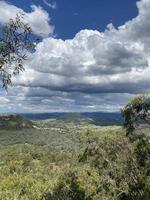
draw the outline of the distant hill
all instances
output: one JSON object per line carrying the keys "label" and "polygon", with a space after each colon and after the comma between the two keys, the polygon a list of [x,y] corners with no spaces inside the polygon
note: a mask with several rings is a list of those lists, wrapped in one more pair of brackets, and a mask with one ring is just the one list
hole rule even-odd
{"label": "distant hill", "polygon": [[121,113],[117,112],[119,113],[110,113],[106,112],[108,113],[102,112],[85,112],[87,113],[82,113],[82,115],[90,118],[93,119],[93,123],[96,125],[105,126],[118,125],[122,125],[124,121]]}
{"label": "distant hill", "polygon": [[29,119],[25,119],[25,118],[19,115],[1,115],[0,118],[0,129],[17,129],[28,128],[32,128],[32,123]]}
{"label": "distant hill", "polygon": [[57,118],[57,120],[60,120],[64,122],[65,123],[73,123],[78,125],[81,124],[86,124],[93,123],[93,120],[86,116],[84,116],[79,113],[67,113],[69,114],[65,114]]}
{"label": "distant hill", "polygon": [[76,113],[63,113],[56,112],[54,113],[36,113],[20,114],[23,116],[27,118],[27,119],[36,120],[54,119],[58,120],[61,119],[64,121],[69,122],[73,121],[76,122],[81,122],[82,120],[96,125],[106,126],[113,125],[122,125],[123,123],[123,119],[121,113],[110,113],[98,112],[94,112]]}

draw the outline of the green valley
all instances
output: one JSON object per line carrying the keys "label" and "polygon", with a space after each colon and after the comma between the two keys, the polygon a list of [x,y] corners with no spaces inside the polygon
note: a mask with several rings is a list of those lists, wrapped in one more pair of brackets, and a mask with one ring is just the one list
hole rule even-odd
{"label": "green valley", "polygon": [[[120,126],[97,126],[88,122],[82,118],[82,123],[77,122],[75,114],[70,121],[62,119],[56,119],[32,121],[27,120],[21,117],[13,118],[12,122],[16,121],[21,124],[25,122],[31,125],[25,127],[17,126],[17,129],[4,128],[0,130],[0,199],[5,200],[82,200],[131,200],[149,200],[150,194],[150,134],[149,129],[145,128],[142,132],[136,132],[136,139],[132,143],[127,139],[124,128]],[[9,125],[11,120],[8,118]],[[19,118],[23,119],[18,122]]]}

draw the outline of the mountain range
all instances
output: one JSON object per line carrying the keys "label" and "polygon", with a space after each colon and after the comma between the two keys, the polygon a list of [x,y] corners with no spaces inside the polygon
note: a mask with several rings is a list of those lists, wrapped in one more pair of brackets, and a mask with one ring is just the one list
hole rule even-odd
{"label": "mountain range", "polygon": [[54,112],[52,113],[23,113],[20,115],[26,118],[26,119],[35,120],[39,120],[52,119],[61,120],[65,122],[76,122],[76,123],[83,120],[87,121],[87,122],[92,124],[104,126],[109,125],[122,125],[123,123],[123,118],[121,114],[122,113],[111,113],[97,112],[93,112],[75,113],[68,113],[58,112]]}

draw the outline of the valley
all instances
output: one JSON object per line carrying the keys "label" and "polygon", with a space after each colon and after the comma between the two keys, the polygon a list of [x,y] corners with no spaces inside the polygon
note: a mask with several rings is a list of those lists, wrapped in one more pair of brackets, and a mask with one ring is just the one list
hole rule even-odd
{"label": "valley", "polygon": [[[98,126],[94,124],[88,119],[75,114],[68,119],[68,115],[58,119],[32,120],[26,119],[20,116],[16,117],[7,117],[8,128],[0,129],[0,199],[5,200],[67,200],[95,200],[104,199],[108,200],[141,199],[140,195],[144,196],[144,200],[149,200],[149,188],[150,178],[149,173],[150,159],[150,133],[149,128],[142,128],[142,134],[146,140],[141,140],[141,131],[136,130],[136,135],[137,139],[132,143],[127,140],[124,127],[115,125],[111,126]],[[11,121],[13,121],[13,129],[10,129]],[[26,127],[19,125],[26,122]],[[141,189],[137,189],[140,185]]]}

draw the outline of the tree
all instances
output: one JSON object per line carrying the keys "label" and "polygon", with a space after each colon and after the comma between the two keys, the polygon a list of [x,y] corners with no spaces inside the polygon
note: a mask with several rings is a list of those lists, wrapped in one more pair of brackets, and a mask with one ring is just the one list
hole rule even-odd
{"label": "tree", "polygon": [[12,76],[16,75],[20,72],[24,70],[24,62],[27,58],[27,53],[28,51],[32,51],[34,48],[34,44],[32,38],[32,32],[31,27],[27,24],[23,22],[23,18],[21,15],[17,15],[15,19],[10,19],[10,21],[1,28],[0,35],[0,80],[5,88],[6,90],[9,84],[10,86],[12,82]]}
{"label": "tree", "polygon": [[133,135],[132,134],[138,124],[143,123],[150,123],[149,117],[150,107],[150,96],[149,96],[146,94],[142,95],[139,95],[129,101],[127,105],[122,109],[122,113],[124,118],[124,127],[126,128],[126,132],[127,136]]}
{"label": "tree", "polygon": [[84,189],[80,188],[80,186],[78,182],[78,178],[75,172],[70,171],[70,172],[67,173],[63,175],[65,176],[60,177],[60,179],[58,183],[53,190],[53,193],[48,192],[44,193],[41,200],[73,200],[91,200],[91,198],[88,198],[88,199],[85,197],[85,193]]}

